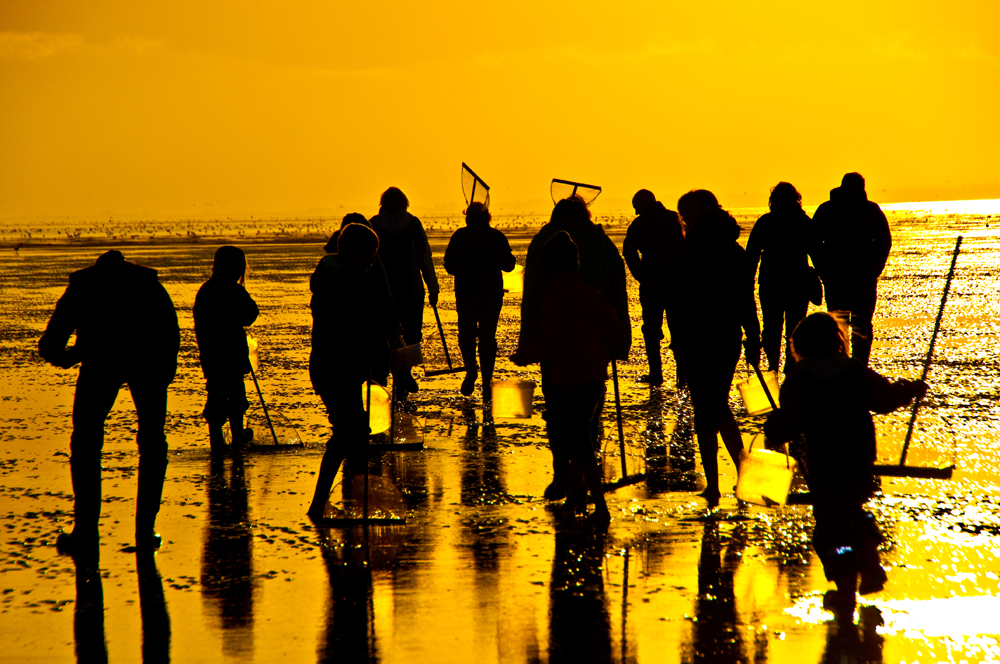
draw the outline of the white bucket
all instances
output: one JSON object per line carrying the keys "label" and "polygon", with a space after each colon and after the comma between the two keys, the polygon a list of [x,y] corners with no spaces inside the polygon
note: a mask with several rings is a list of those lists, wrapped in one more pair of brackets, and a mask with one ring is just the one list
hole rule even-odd
{"label": "white bucket", "polygon": [[736,497],[746,502],[768,506],[785,505],[797,465],[795,460],[784,453],[765,450],[762,445],[763,435],[758,435],[753,441],[761,441],[761,446],[755,449],[752,442],[749,450],[741,450],[740,459],[739,477],[736,490]]}
{"label": "white bucket", "polygon": [[407,369],[418,365],[423,364],[421,345],[419,343],[402,347],[392,351],[394,367],[398,369]]}
{"label": "white bucket", "polygon": [[519,292],[523,292],[523,267],[519,265],[516,265],[511,272],[503,272],[502,274],[504,291],[512,293]]}
{"label": "white bucket", "polygon": [[494,418],[530,418],[533,413],[533,395],[536,383],[532,381],[509,381],[493,380],[491,384],[492,390],[492,413]]}
{"label": "white bucket", "polygon": [[[772,407],[755,373],[736,385],[749,415],[758,415],[770,412]],[[780,405],[778,399],[780,387],[777,371],[761,372],[771,396],[776,405]]]}
{"label": "white bucket", "polygon": [[[369,417],[369,427],[371,430],[371,435],[375,435],[388,431],[391,425],[391,399],[389,394],[384,387],[376,383],[371,383],[371,405]],[[366,410],[368,410],[368,402],[367,383],[362,385],[362,400],[365,405]]]}

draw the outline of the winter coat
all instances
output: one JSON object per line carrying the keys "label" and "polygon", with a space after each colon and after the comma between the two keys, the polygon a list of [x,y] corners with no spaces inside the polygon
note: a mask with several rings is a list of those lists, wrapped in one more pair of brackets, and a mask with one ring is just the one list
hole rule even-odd
{"label": "winter coat", "polygon": [[451,238],[444,254],[444,266],[447,273],[454,275],[456,299],[466,296],[501,296],[503,291],[503,282],[501,272],[509,272],[514,269],[515,259],[507,239],[502,232],[490,226],[487,221],[457,229]]}
{"label": "winter coat", "polygon": [[431,250],[426,234],[419,219],[407,212],[398,215],[378,214],[371,218],[370,222],[379,239],[378,255],[382,261],[393,297],[397,300],[422,300],[424,296],[424,281],[426,281],[428,290],[436,295],[439,289],[433,265]]}
{"label": "winter coat", "polygon": [[316,393],[324,393],[331,384],[346,381],[364,382],[371,375],[378,375],[388,360],[389,351],[386,336],[383,308],[368,300],[365,274],[360,274],[342,264],[337,254],[328,254],[319,263],[310,280],[312,295],[310,304],[313,320],[310,361],[310,377]]}
{"label": "winter coat", "polygon": [[584,283],[578,272],[562,273],[553,279],[541,298],[540,336],[533,344],[524,347],[521,354],[524,363],[550,361],[552,382],[556,385],[602,383],[608,379],[607,366],[610,359],[605,349],[606,345],[624,336],[629,329],[620,322],[614,311],[606,302],[604,295],[594,288]]}
{"label": "winter coat", "polygon": [[[175,376],[180,337],[176,313],[170,297],[159,281],[155,270],[126,261],[120,251],[111,250],[99,257],[94,265],[70,274],[68,287],[57,303],[55,310],[39,343],[39,355],[52,364],[66,368],[81,362],[123,382],[147,380],[160,384],[169,384]],[[77,343],[69,348],[65,347],[75,330]]]}
{"label": "winter coat", "polygon": [[808,260],[810,245],[811,220],[799,206],[771,211],[761,216],[754,225],[746,245],[746,251],[752,279],[760,266],[758,285],[762,298],[770,294],[790,293],[804,300],[809,299],[810,279],[815,282],[815,276],[809,268]]}
{"label": "winter coat", "polygon": [[853,290],[873,286],[884,269],[892,244],[891,234],[886,217],[877,204],[868,200],[864,190],[852,190],[839,187],[832,190],[830,200],[820,205],[813,217],[813,233],[811,256],[825,286],[832,284]]}
{"label": "winter coat", "polygon": [[194,325],[201,364],[206,378],[217,376],[242,376],[251,371],[248,344],[244,327],[251,325],[259,315],[258,306],[242,285],[233,279],[214,276],[198,290],[193,308]]}
{"label": "winter coat", "polygon": [[876,433],[871,412],[888,413],[909,403],[917,394],[917,383],[910,381],[891,382],[871,369],[844,354],[832,359],[820,360],[805,358],[799,361],[780,389],[780,409],[771,413],[765,423],[764,432],[771,444],[783,444],[805,433],[808,484],[816,499],[822,502],[839,501],[861,504],[870,497],[875,488],[873,468],[876,458]]}
{"label": "winter coat", "polygon": [[[601,226],[594,224],[587,218],[568,222],[549,222],[539,230],[529,245],[525,265],[521,312],[521,326],[518,346],[523,348],[537,341],[540,335],[541,300],[547,285],[541,262],[542,249],[547,241],[560,230],[564,230],[571,236],[579,251],[579,273],[584,283],[600,291],[614,310],[620,321],[630,321],[629,315],[625,265],[614,243],[605,234]],[[626,322],[626,334],[613,344],[614,358],[622,360],[627,359],[631,343],[631,326]]]}
{"label": "winter coat", "polygon": [[666,209],[660,201],[655,201],[629,225],[623,244],[622,255],[630,271],[640,286],[665,287],[669,290],[678,289],[680,279],[684,237],[681,222],[676,212]]}

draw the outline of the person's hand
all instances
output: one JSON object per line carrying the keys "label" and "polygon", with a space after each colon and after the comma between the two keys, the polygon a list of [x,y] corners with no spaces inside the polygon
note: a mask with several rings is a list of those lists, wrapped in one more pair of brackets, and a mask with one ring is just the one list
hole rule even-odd
{"label": "person's hand", "polygon": [[926,395],[929,389],[929,385],[922,380],[917,380],[915,381],[911,381],[911,386],[914,392],[914,398],[918,400],[922,400]]}
{"label": "person's hand", "polygon": [[429,291],[429,301],[432,306],[436,306],[438,302],[439,293],[436,291]]}

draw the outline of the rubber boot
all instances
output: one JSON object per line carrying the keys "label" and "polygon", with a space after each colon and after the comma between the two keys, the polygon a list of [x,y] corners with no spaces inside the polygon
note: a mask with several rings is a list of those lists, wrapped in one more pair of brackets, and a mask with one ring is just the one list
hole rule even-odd
{"label": "rubber boot", "polygon": [[160,544],[160,537],[155,531],[155,521],[160,508],[167,461],[165,451],[161,454],[141,453],[138,468],[138,484],[136,510],[136,550],[150,550],[158,548]]}
{"label": "rubber boot", "polygon": [[101,460],[100,453],[89,455],[73,455],[70,460],[71,476],[74,493],[74,524],[72,532],[61,534],[57,540],[57,546],[60,552],[74,556],[85,551],[95,550],[99,539],[99,523],[101,507]]}
{"label": "rubber boot", "polygon": [[332,487],[337,473],[346,455],[346,448],[337,441],[335,437],[331,437],[321,463],[313,498],[307,516],[314,521],[322,520]]}
{"label": "rubber boot", "polygon": [[662,372],[662,361],[660,351],[660,339],[646,338],[644,339],[649,368],[649,373],[644,381],[653,386],[657,386],[662,385],[663,381]]}

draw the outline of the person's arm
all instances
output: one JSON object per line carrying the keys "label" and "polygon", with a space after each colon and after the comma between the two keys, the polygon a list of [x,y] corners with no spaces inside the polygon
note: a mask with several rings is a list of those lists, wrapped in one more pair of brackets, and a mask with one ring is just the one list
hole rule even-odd
{"label": "person's arm", "polygon": [[746,258],[751,281],[752,282],[756,275],[761,256],[762,246],[765,242],[769,219],[767,215],[762,215],[754,225],[749,235],[746,247]]}
{"label": "person's arm", "polygon": [[877,204],[871,202],[873,221],[874,226],[873,231],[873,239],[874,243],[873,252],[873,265],[872,263],[873,277],[877,278],[883,271],[890,253],[892,244],[891,232],[886,217]]}
{"label": "person's arm", "polygon": [[867,400],[867,407],[873,412],[881,414],[889,413],[909,404],[916,398],[924,398],[929,386],[922,380],[903,380],[891,381],[869,368],[864,367],[864,387]]}
{"label": "person's arm", "polygon": [[77,289],[71,283],[57,303],[53,314],[49,321],[44,334],[39,341],[38,352],[43,359],[53,365],[63,368],[70,368],[80,361],[79,352],[75,346],[71,348],[66,347],[70,337],[77,327]]}
{"label": "person's arm", "polygon": [[246,290],[244,286],[237,284],[238,288],[238,307],[240,323],[243,327],[251,326],[259,316],[259,309],[256,303]]}
{"label": "person's arm", "polygon": [[748,266],[748,262],[745,251],[737,246],[737,251],[733,253],[737,268],[733,277],[736,281],[736,286],[739,290],[737,295],[740,318],[740,322],[745,334],[744,346],[746,361],[752,366],[759,366],[761,346],[760,333],[760,326],[754,292],[754,276]]}
{"label": "person's arm", "polygon": [[516,264],[516,260],[510,247],[509,241],[501,231],[496,230],[498,237],[497,244],[499,257],[500,269],[505,272],[511,272],[514,268]]}
{"label": "person's arm", "polygon": [[437,305],[439,293],[439,286],[434,268],[432,255],[427,236],[419,220],[414,218],[418,233],[417,243],[420,251],[419,262],[420,271],[427,286],[429,303],[433,306]]}
{"label": "person's arm", "polygon": [[622,248],[622,255],[628,268],[635,280],[641,284],[643,280],[642,263],[642,259],[638,247],[639,242],[637,238],[638,232],[636,228],[638,217],[629,227],[626,233]]}
{"label": "person's arm", "polygon": [[453,275],[460,271],[459,263],[461,262],[460,251],[457,247],[461,240],[461,229],[458,229],[451,237],[445,251],[444,256],[443,263],[446,273]]}

